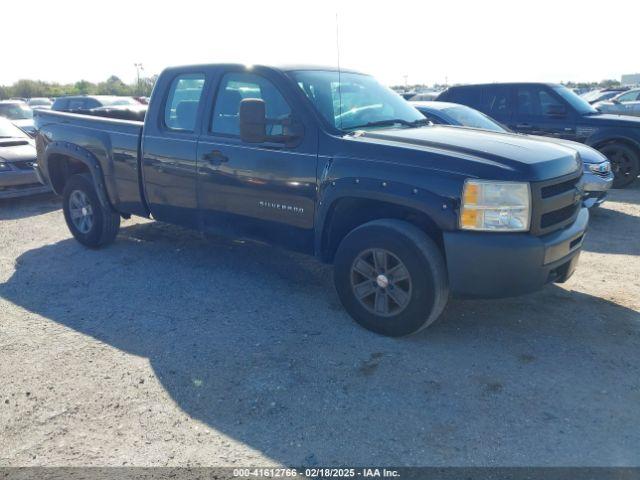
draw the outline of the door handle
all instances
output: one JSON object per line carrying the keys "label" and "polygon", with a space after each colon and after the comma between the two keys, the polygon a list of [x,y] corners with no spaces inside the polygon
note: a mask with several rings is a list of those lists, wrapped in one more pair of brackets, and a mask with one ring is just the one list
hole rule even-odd
{"label": "door handle", "polygon": [[221,151],[217,150],[212,151],[204,154],[202,159],[206,160],[215,165],[220,165],[221,163],[228,162],[229,158],[222,153]]}
{"label": "door handle", "polygon": [[530,124],[526,123],[521,123],[523,124],[517,124],[516,127],[518,129],[530,129],[534,127]]}

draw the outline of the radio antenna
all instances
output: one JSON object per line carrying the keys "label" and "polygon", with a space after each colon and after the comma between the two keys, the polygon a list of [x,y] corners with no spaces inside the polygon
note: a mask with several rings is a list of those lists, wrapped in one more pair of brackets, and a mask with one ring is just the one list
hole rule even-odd
{"label": "radio antenna", "polygon": [[340,54],[339,31],[338,13],[336,10],[336,17],[335,15],[336,23],[336,45],[337,57],[338,79],[338,85],[339,107],[340,129],[342,129],[342,106],[341,83],[341,77],[340,58]]}

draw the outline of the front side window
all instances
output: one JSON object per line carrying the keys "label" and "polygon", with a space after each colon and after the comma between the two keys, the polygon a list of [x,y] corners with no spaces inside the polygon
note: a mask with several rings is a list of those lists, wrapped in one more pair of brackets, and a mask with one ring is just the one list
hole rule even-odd
{"label": "front side window", "polygon": [[204,74],[194,73],[196,74],[186,74],[180,75],[174,79],[171,86],[165,107],[165,112],[164,119],[166,127],[172,130],[178,130],[192,132],[195,130],[198,107],[204,86],[205,80]]}
{"label": "front side window", "polygon": [[539,116],[547,114],[551,107],[562,107],[563,105],[557,98],[547,91],[545,87],[535,86],[526,86],[518,87],[516,91],[517,107],[518,114],[522,116]]}
{"label": "front side window", "polygon": [[370,128],[378,126],[412,124],[425,120],[424,116],[397,94],[388,88],[381,85],[371,76],[353,73],[345,73],[334,71],[297,71],[292,73],[297,84],[311,101],[316,109],[331,126],[343,130],[352,130],[358,128]]}
{"label": "front side window", "polygon": [[[223,77],[215,102],[210,129],[213,133],[232,136],[240,136],[239,114],[240,102],[245,99],[262,99],[265,103],[266,116],[268,120],[284,120],[290,118],[291,110],[288,104],[277,88],[269,81],[263,77],[248,73],[228,73]],[[267,123],[267,135],[283,135],[283,128],[282,124]]]}
{"label": "front side window", "polygon": [[626,102],[638,100],[638,99],[640,92],[636,91],[631,91],[618,96],[615,98],[620,102]]}

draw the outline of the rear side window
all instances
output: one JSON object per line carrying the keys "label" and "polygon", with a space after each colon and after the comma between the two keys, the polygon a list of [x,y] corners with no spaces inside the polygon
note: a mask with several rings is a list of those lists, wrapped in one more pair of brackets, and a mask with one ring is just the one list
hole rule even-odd
{"label": "rear side window", "polygon": [[70,99],[67,108],[71,110],[76,110],[85,108],[85,100],[81,98],[77,99]]}
{"label": "rear side window", "polygon": [[494,86],[485,88],[485,93],[480,110],[491,117],[500,118],[504,118],[510,116],[512,111],[512,104],[510,96],[510,88],[506,86]]}
{"label": "rear side window", "polygon": [[56,99],[53,105],[52,106],[52,110],[63,110],[68,108],[68,99]]}
{"label": "rear side window", "polygon": [[457,103],[471,107],[476,109],[480,107],[481,101],[481,88],[472,88],[468,87],[466,88],[459,88],[451,89],[443,100],[450,102]]}
{"label": "rear side window", "polygon": [[205,80],[204,74],[194,73],[196,74],[185,74],[177,76],[172,83],[166,103],[165,108],[164,122],[166,127],[172,130],[187,131],[193,132],[195,130],[198,107],[204,86]]}

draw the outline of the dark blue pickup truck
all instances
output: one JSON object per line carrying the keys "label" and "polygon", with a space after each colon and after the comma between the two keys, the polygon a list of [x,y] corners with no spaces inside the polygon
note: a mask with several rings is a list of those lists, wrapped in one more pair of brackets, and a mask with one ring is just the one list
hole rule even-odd
{"label": "dark blue pickup truck", "polygon": [[203,231],[255,239],[310,254],[334,265],[335,286],[346,309],[362,326],[385,335],[400,336],[416,332],[437,320],[450,295],[485,297],[511,296],[536,290],[550,282],[564,282],[575,269],[588,221],[588,211],[581,207],[581,161],[576,151],[551,143],[464,128],[432,125],[403,99],[365,74],[305,66],[282,68],[225,64],[167,68],[158,79],[144,123],[47,111],[37,112],[38,170],[43,180],[62,196],[66,221],[76,240],[93,249],[114,241],[122,218],[138,215]]}
{"label": "dark blue pickup truck", "polygon": [[437,100],[462,104],[476,109],[495,119],[515,132],[559,138],[584,143],[600,151],[610,160],[614,176],[614,188],[624,187],[635,181],[640,173],[640,117],[605,114],[598,111],[584,99],[562,85],[541,83],[496,83],[494,84],[466,85],[450,87],[438,96]]}

